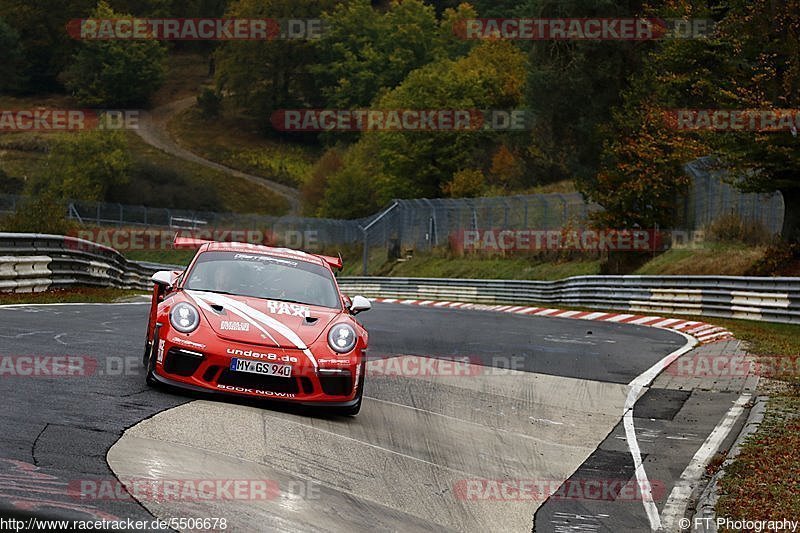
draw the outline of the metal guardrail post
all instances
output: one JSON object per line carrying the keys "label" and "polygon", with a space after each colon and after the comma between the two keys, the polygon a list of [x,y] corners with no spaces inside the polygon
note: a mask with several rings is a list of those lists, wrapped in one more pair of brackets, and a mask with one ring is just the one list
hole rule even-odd
{"label": "metal guardrail post", "polygon": [[368,262],[369,258],[368,253],[368,233],[370,228],[375,224],[386,216],[390,212],[396,208],[399,204],[396,200],[391,206],[381,213],[368,224],[361,228],[363,233],[363,261],[362,270],[364,276],[368,275]]}

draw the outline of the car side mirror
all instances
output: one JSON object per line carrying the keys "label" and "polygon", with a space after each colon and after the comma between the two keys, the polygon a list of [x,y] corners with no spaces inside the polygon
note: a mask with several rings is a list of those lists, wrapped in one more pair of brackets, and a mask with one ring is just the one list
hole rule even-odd
{"label": "car side mirror", "polygon": [[372,306],[370,301],[362,296],[354,296],[352,299],[352,303],[350,307],[350,312],[354,315],[370,310]]}
{"label": "car side mirror", "polygon": [[156,284],[167,289],[171,288],[174,281],[174,273],[171,271],[158,271],[151,277],[151,281]]}

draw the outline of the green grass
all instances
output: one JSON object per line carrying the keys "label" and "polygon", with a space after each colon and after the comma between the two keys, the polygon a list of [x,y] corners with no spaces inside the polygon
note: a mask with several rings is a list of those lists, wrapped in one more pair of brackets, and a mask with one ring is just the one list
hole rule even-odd
{"label": "green grass", "polygon": [[187,266],[195,254],[195,250],[133,250],[123,252],[124,256],[131,261],[155,263],[168,265]]}
{"label": "green grass", "polygon": [[176,116],[168,125],[170,135],[186,148],[200,156],[235,169],[295,187],[305,182],[310,173],[315,161],[320,156],[320,150],[298,144],[282,143],[264,138],[255,120],[230,112],[224,112],[221,117],[206,121],[201,117],[197,108],[191,108]]}
{"label": "green grass", "polygon": [[720,481],[720,498],[716,506],[716,515],[733,519],[768,520],[797,519],[800,515],[800,417],[800,394],[788,393],[772,397],[762,423],[756,433],[748,438],[737,458],[729,465]]}
{"label": "green grass", "polygon": [[767,246],[752,246],[740,244],[707,243],[702,248],[692,249],[672,249],[656,257],[637,270],[634,274],[645,275],[744,275],[764,254]]}
{"label": "green grass", "polygon": [[4,149],[0,147],[0,169],[10,178],[0,185],[0,193],[21,194],[25,181],[36,173],[41,168],[46,157],[44,153]]}
{"label": "green grass", "polygon": [[[369,275],[405,277],[434,277],[457,278],[555,280],[573,276],[598,275],[601,271],[601,260],[595,256],[589,255],[583,258],[574,256],[570,259],[550,260],[533,256],[459,256],[443,251],[417,253],[412,259],[404,262],[387,261],[385,249],[370,250]],[[764,254],[766,247],[734,244],[707,244],[702,248],[682,250],[671,250],[650,260],[632,274],[640,275],[744,275]],[[346,260],[345,275],[361,275],[361,249],[354,249],[344,256]]]}
{"label": "green grass", "polygon": [[[246,180],[197,164],[177,159],[147,144],[134,132],[126,132],[126,137],[133,165],[129,174],[129,183],[110,193],[109,202],[178,209],[280,215],[288,212],[288,203],[284,198],[265,188],[256,186]],[[26,177],[39,173],[46,162],[46,154],[38,149],[27,149],[26,145],[37,147],[48,144],[48,134],[39,134],[25,138],[10,134],[0,135],[0,169],[14,179],[14,183],[8,182],[0,193],[19,193]]]}
{"label": "green grass", "polygon": [[157,107],[190,96],[197,95],[201,86],[211,81],[208,77],[208,57],[202,54],[188,53],[172,53],[168,57],[167,77],[164,84],[150,99],[150,107]]}
{"label": "green grass", "polygon": [[[284,198],[265,188],[257,186],[244,179],[231,176],[223,172],[194,163],[175,158],[147,144],[133,132],[128,132],[129,147],[135,162],[141,167],[158,168],[160,175],[177,176],[178,184],[186,183],[194,187],[194,191],[176,191],[171,198],[171,207],[176,208],[205,210],[210,211],[280,215],[288,212],[288,203]],[[131,188],[142,186],[153,186],[154,190],[147,205],[155,206],[159,205],[159,184],[163,190],[168,184],[148,183],[134,175]],[[203,194],[192,194],[199,191]]]}
{"label": "green grass", "polygon": [[597,274],[601,263],[597,260],[555,262],[542,262],[521,258],[491,258],[483,259],[442,257],[422,255],[401,263],[396,263],[385,275],[401,277],[433,277],[456,278],[497,279],[558,280],[566,277]]}
{"label": "green grass", "polygon": [[738,339],[749,343],[751,353],[759,355],[771,355],[778,354],[791,355],[800,354],[800,325],[725,319],[708,318],[714,323],[727,328],[735,334]]}
{"label": "green grass", "polygon": [[[514,279],[555,280],[573,276],[600,275],[602,261],[592,254],[582,257],[574,255],[568,259],[549,260],[532,256],[456,256],[443,251],[417,253],[413,259],[401,263],[387,262],[385,250],[371,252],[369,271],[371,275],[406,277],[442,277],[488,279]],[[755,247],[742,244],[723,244],[709,243],[695,249],[671,250],[655,257],[632,273],[639,275],[744,275],[764,254],[766,247],[761,246]],[[361,258],[359,250],[357,271],[346,267],[347,274],[361,275]]]}
{"label": "green grass", "polygon": [[724,475],[720,480],[720,498],[716,507],[716,515],[735,519],[762,520],[791,519],[800,516],[800,375],[797,371],[797,365],[800,360],[800,325],[779,324],[733,320],[708,319],[713,323],[728,328],[739,339],[748,342],[750,352],[757,356],[785,356],[786,365],[779,366],[785,372],[773,377],[779,381],[771,383],[772,394],[762,423],[754,434],[749,437],[738,456],[726,469]]}
{"label": "green grass", "polygon": [[0,305],[17,304],[73,303],[108,303],[123,300],[140,295],[149,294],[145,292],[120,289],[83,287],[76,287],[67,289],[59,289],[36,293],[0,293]]}

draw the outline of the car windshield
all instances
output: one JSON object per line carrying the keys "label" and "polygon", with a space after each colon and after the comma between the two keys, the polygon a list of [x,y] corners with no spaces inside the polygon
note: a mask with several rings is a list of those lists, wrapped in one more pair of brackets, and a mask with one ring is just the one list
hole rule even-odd
{"label": "car windshield", "polygon": [[322,266],[304,261],[272,256],[264,254],[231,252],[204,252],[198,258],[187,278],[184,289],[205,291],[283,301],[333,308],[341,307],[341,302],[330,271]]}

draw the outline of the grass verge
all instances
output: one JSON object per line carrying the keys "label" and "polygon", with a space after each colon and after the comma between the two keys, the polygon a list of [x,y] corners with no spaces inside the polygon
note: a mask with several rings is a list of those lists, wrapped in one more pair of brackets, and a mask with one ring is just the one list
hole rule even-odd
{"label": "grass verge", "polygon": [[122,251],[123,255],[128,259],[133,261],[155,263],[169,265],[187,266],[196,253],[196,250],[174,250],[169,249],[165,250],[140,250]]}
{"label": "grass verge", "polygon": [[727,468],[719,484],[720,498],[716,507],[717,516],[737,520],[768,520],[797,519],[800,515],[800,416],[800,395],[796,390],[772,396],[764,419],[756,433],[749,437],[736,458]]}
{"label": "grass verge", "polygon": [[743,275],[755,265],[757,261],[763,257],[767,247],[739,244],[707,243],[703,248],[691,249],[672,249],[656,257],[638,269],[634,274],[643,275]]}
{"label": "grass verge", "polygon": [[[431,277],[485,279],[555,280],[575,276],[601,274],[602,259],[595,255],[576,256],[560,259],[531,256],[489,256],[471,255],[457,256],[445,250],[417,253],[410,260],[399,262],[387,260],[386,250],[373,248],[370,252],[369,269],[370,275],[398,277]],[[709,244],[702,248],[686,250],[670,250],[650,260],[633,273],[637,275],[744,275],[765,255],[766,247],[757,247],[740,244]],[[345,275],[361,275],[361,251],[354,249],[345,254]],[[358,262],[357,266],[352,265],[352,261]]]}
{"label": "grass verge", "polygon": [[726,327],[741,340],[748,342],[752,354],[759,356],[782,356],[781,373],[776,376],[777,382],[770,382],[771,394],[764,420],[756,432],[747,439],[740,453],[727,468],[719,483],[720,498],[716,507],[717,516],[737,520],[779,520],[800,518],[800,367],[800,326],[794,325],[722,320],[711,320],[716,324]]}
{"label": "grass verge", "polygon": [[0,293],[0,305],[19,304],[75,303],[110,303],[141,295],[149,294],[145,292],[121,289],[85,287],[74,287],[66,289],[58,289],[35,293]]}
{"label": "grass verge", "polygon": [[[231,176],[223,172],[194,163],[177,159],[147,144],[135,133],[129,132],[128,145],[134,160],[134,172],[126,193],[118,193],[128,199],[127,203],[139,203],[155,207],[167,207],[211,211],[279,215],[286,213],[289,206],[284,198],[266,188],[256,186],[244,179]],[[114,198],[121,203],[124,198]]]}
{"label": "grass verge", "polygon": [[600,260],[566,261],[562,262],[540,261],[522,258],[489,258],[481,259],[465,257],[446,257],[434,255],[415,256],[408,261],[391,264],[382,275],[402,277],[430,277],[492,279],[555,280],[574,276],[599,274]]}
{"label": "grass verge", "polygon": [[294,187],[304,183],[309,175],[314,163],[321,153],[319,149],[298,144],[282,143],[267,139],[259,132],[258,123],[251,118],[225,110],[220,117],[210,120],[204,120],[195,106],[177,115],[168,125],[169,134],[186,148],[204,158],[244,172],[259,176]]}

